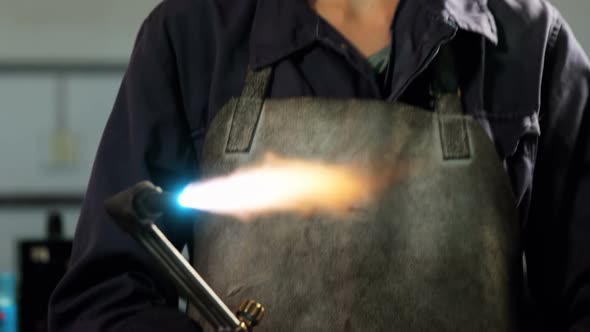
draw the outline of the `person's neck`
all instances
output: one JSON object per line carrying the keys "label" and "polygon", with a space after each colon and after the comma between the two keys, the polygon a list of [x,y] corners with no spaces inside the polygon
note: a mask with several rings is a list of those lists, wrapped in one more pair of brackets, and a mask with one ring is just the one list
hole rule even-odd
{"label": "person's neck", "polygon": [[319,13],[330,11],[332,14],[331,16],[340,20],[368,20],[375,23],[377,25],[390,24],[392,20],[399,1],[400,0],[309,0],[311,7]]}
{"label": "person's neck", "polygon": [[328,22],[351,42],[363,55],[367,57],[388,45],[390,41],[390,29],[399,0],[308,0],[311,8]]}

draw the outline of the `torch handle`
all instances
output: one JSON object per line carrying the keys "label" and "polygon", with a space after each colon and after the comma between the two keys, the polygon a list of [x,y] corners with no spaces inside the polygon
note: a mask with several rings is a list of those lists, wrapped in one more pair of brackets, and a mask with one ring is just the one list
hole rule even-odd
{"label": "torch handle", "polygon": [[246,325],[238,319],[235,315],[216,294],[205,281],[192,267],[184,258],[154,223],[150,223],[146,226],[140,227],[139,231],[131,233],[134,238],[156,259],[158,263],[168,274],[173,280],[174,283],[190,302],[194,304],[210,323],[220,331],[248,331]]}
{"label": "torch handle", "polygon": [[264,308],[259,304],[253,301],[247,301],[238,311],[239,318],[227,307],[205,281],[184,258],[155,224],[154,221],[175,205],[176,197],[163,191],[148,181],[143,181],[129,188],[110,197],[105,202],[105,209],[121,229],[131,235],[156,261],[161,268],[172,280],[179,290],[218,331],[250,332],[253,326],[257,324],[264,315]]}

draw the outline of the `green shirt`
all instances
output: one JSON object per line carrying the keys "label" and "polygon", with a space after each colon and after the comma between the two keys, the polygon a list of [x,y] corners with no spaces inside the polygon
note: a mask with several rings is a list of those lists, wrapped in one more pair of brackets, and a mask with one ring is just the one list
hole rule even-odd
{"label": "green shirt", "polygon": [[389,60],[389,56],[391,47],[387,46],[367,58],[369,64],[376,74],[380,75],[384,73],[387,67]]}

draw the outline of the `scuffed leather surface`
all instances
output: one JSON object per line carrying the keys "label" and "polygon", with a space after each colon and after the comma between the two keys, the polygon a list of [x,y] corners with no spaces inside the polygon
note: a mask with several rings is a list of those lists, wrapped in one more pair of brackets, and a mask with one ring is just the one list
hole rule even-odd
{"label": "scuffed leather surface", "polygon": [[345,220],[322,216],[269,215],[244,224],[232,218],[209,215],[196,222],[194,250],[194,266],[232,309],[243,299],[254,299],[266,305],[267,314],[257,331],[516,331],[515,313],[521,280],[520,251],[516,210],[508,179],[489,139],[476,121],[468,117],[463,117],[471,148],[471,159],[443,161],[438,119],[448,115],[422,111],[409,106],[373,101],[313,99],[266,100],[249,153],[225,153],[233,109],[232,101],[219,113],[212,123],[205,141],[201,164],[204,177],[223,175],[243,165],[258,161],[269,151],[287,157],[320,160],[337,163],[354,163],[375,172],[404,163],[412,168],[408,176],[385,190],[368,206],[356,210]]}
{"label": "scuffed leather surface", "polygon": [[232,120],[232,129],[228,141],[226,151],[230,153],[233,152],[248,152],[250,148],[256,126],[263,103],[263,95],[268,83],[268,79],[271,74],[271,67],[258,72],[248,71],[246,81],[251,83],[245,85],[241,97],[235,105]]}

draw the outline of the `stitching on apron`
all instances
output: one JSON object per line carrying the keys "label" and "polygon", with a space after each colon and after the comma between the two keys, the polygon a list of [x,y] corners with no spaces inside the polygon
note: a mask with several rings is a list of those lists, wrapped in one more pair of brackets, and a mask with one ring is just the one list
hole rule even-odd
{"label": "stitching on apron", "polygon": [[460,160],[469,159],[471,155],[468,135],[464,117],[459,115],[461,111],[461,100],[458,95],[450,94],[438,95],[436,110],[439,115],[438,118],[443,157],[444,160]]}

